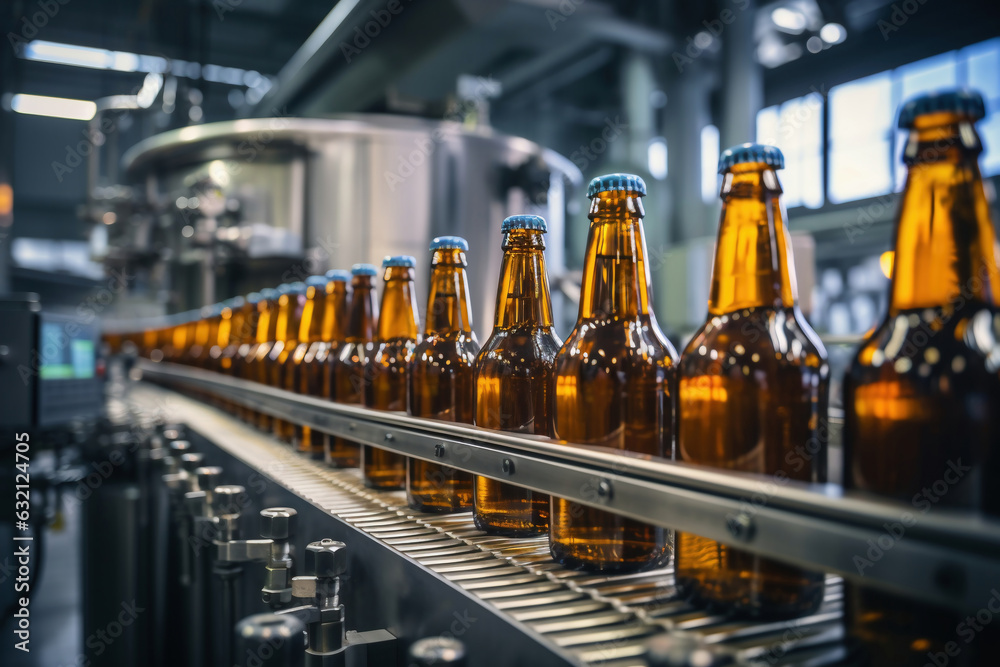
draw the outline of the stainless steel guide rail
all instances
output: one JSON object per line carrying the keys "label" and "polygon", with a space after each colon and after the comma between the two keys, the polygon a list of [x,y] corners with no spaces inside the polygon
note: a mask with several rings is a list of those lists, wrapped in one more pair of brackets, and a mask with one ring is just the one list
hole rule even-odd
{"label": "stainless steel guide rail", "polygon": [[834,485],[808,485],[770,477],[721,472],[600,448],[568,445],[540,439],[337,404],[190,367],[139,360],[138,366],[145,378],[188,389],[203,390],[264,413],[409,456],[437,462],[674,529],[691,532],[750,551],[813,569],[834,573],[907,596],[947,606],[968,613],[981,609],[1000,585],[1000,521],[934,508],[924,514],[916,506],[853,497]]}

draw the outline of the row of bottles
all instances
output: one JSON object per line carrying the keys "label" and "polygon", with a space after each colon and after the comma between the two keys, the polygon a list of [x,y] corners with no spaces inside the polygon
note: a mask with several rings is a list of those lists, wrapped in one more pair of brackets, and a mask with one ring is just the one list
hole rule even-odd
{"label": "row of bottles", "polygon": [[[431,245],[430,289],[423,331],[419,329],[413,257],[388,257],[383,263],[381,305],[375,291],[376,268],[365,263],[207,308],[199,320],[144,335],[143,344],[152,359],[192,364],[333,401],[669,459],[785,480],[826,482],[829,368],[823,346],[799,310],[779,180],[784,156],[774,147],[746,144],[725,151],[720,160],[722,210],[706,322],[679,355],[660,330],[650,306],[650,276],[643,231],[645,185],[638,176],[614,174],[594,179],[588,188],[590,225],[577,324],[563,342],[555,332],[544,257],[545,220],[536,216],[514,216],[503,221],[503,255],[493,331],[481,350],[473,331],[466,273],[468,244],[459,237],[438,237]],[[910,171],[897,221],[890,307],[885,321],[863,343],[845,381],[845,487],[909,502],[958,465],[962,472],[939,506],[1000,515],[1000,492],[988,480],[1000,473],[1000,332],[998,249],[977,163],[981,147],[973,124],[985,114],[977,93],[959,91],[921,97],[903,106],[899,126],[910,132],[903,159]],[[241,416],[336,467],[361,466],[367,484],[378,489],[405,489],[410,507],[427,512],[473,511],[479,529],[509,536],[549,534],[552,557],[567,566],[607,572],[640,570],[665,564],[670,554],[667,530],[580,504],[321,433],[240,408]],[[814,612],[824,599],[824,576],[685,532],[675,536],[674,561],[678,591],[697,604],[748,617],[787,618]],[[848,631],[868,646],[874,664],[921,665],[953,638],[959,615],[849,583],[845,605]],[[995,634],[987,633],[954,664],[981,665],[995,646]]]}

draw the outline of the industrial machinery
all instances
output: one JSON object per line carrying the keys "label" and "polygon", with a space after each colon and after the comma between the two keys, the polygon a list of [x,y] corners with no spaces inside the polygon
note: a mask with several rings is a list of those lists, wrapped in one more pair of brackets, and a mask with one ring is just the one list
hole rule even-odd
{"label": "industrial machinery", "polygon": [[[198,369],[139,360],[140,379],[123,380],[112,392],[112,414],[120,424],[145,424],[139,458],[150,461],[143,487],[151,500],[143,511],[107,523],[106,530],[144,535],[152,550],[151,566],[139,565],[134,589],[115,591],[123,597],[139,591],[156,629],[149,644],[137,645],[127,664],[249,664],[264,651],[275,664],[405,665],[407,650],[424,637],[461,641],[470,665],[848,665],[856,662],[841,626],[842,576],[906,596],[973,613],[984,605],[981,593],[1000,586],[1000,524],[938,509],[906,524],[905,539],[889,539],[907,507],[846,495],[838,485],[813,485],[721,472],[615,452],[337,404]],[[546,539],[487,536],[475,528],[471,514],[430,515],[408,509],[403,492],[366,489],[357,470],[334,470],[192,396],[238,405],[388,450],[488,476],[678,530],[690,530],[741,549],[828,573],[826,599],[814,615],[781,622],[738,620],[694,608],[676,597],[671,569],[623,575],[600,575],[568,570],[551,561]],[[85,578],[107,583],[122,580],[103,570]],[[267,643],[268,627],[287,634],[289,641]]]}
{"label": "industrial machinery", "polygon": [[295,280],[333,268],[346,268],[358,261],[380,261],[384,255],[422,255],[432,237],[458,233],[469,240],[475,255],[469,272],[477,322],[491,322],[494,282],[501,256],[495,251],[498,221],[517,211],[545,215],[550,228],[549,266],[558,274],[563,271],[565,189],[581,184],[582,174],[570,161],[529,141],[496,133],[488,128],[470,129],[455,121],[436,122],[404,117],[371,115],[317,119],[301,119],[280,116],[192,126],[153,137],[130,149],[123,160],[131,197],[114,202],[117,212],[108,228],[103,263],[131,276],[152,295],[174,291],[178,301],[166,305],[170,312],[196,307],[265,286]]}

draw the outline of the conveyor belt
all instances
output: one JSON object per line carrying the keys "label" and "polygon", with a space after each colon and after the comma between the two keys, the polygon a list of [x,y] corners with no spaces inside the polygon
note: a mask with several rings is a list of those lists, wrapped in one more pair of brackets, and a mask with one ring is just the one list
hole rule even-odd
{"label": "conveyor belt", "polygon": [[133,412],[156,414],[166,420],[182,421],[227,452],[304,499],[379,540],[382,544],[421,564],[586,662],[612,667],[641,666],[647,638],[665,630],[688,633],[730,655],[736,664],[813,667],[841,664],[847,659],[841,623],[842,587],[840,578],[828,576],[826,598],[819,612],[806,618],[771,623],[740,621],[706,613],[676,598],[671,568],[629,575],[598,575],[566,569],[551,560],[546,538],[514,539],[487,535],[475,527],[470,513],[439,516],[409,510],[403,492],[380,492],[365,487],[358,470],[334,470],[295,453],[287,446],[213,408],[173,392],[138,383],[127,397]]}

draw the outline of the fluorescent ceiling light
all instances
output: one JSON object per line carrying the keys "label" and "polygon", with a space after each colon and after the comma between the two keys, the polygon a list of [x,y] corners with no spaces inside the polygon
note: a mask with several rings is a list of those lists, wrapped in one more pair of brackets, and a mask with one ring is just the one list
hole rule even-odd
{"label": "fluorescent ceiling light", "polygon": [[88,121],[94,117],[97,107],[95,103],[91,101],[52,97],[23,94],[15,94],[11,101],[11,109],[16,112],[25,114]]}
{"label": "fluorescent ceiling light", "polygon": [[161,57],[37,40],[33,40],[24,46],[19,55],[28,60],[73,66],[127,72],[139,72],[159,74],[170,72],[177,76],[214,82],[257,89],[263,94],[273,85],[271,79],[257,72],[208,64],[203,67],[198,63],[179,60],[170,61]]}

